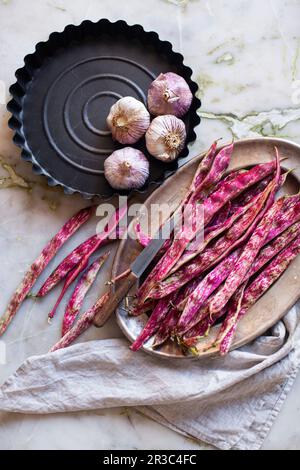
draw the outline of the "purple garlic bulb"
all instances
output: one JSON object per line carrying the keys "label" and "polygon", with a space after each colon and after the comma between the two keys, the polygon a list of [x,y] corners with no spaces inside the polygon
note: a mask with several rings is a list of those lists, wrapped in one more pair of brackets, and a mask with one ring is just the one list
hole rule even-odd
{"label": "purple garlic bulb", "polygon": [[131,147],[126,147],[115,151],[104,161],[104,174],[109,184],[115,189],[121,190],[138,189],[144,185],[149,175],[149,163],[143,152]]}
{"label": "purple garlic bulb", "polygon": [[148,91],[148,108],[151,114],[157,116],[166,114],[181,117],[187,113],[192,103],[193,95],[186,81],[180,76],[173,72],[169,72],[164,74],[162,72],[151,84]]}

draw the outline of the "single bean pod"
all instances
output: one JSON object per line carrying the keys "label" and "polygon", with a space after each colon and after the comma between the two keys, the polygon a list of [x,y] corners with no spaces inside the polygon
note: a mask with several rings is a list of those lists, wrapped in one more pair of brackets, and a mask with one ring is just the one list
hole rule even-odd
{"label": "single bean pod", "polygon": [[217,152],[217,148],[218,140],[215,140],[205,155],[200,162],[197,169],[192,182],[190,189],[190,194],[194,193],[196,191],[200,188],[202,183],[206,177],[212,165],[215,158]]}
{"label": "single bean pod", "polygon": [[108,257],[111,252],[106,252],[105,254],[99,257],[92,263],[79,280],[74,290],[66,307],[63,320],[62,329],[62,336],[64,336],[74,323],[79,313],[83,303],[85,297],[88,291],[91,287],[94,282],[99,271],[102,266]]}
{"label": "single bean pod", "polygon": [[[216,185],[220,181],[228,167],[230,162],[231,157],[233,152],[234,144],[232,143],[222,148],[218,153],[217,153],[207,174],[202,183],[197,185],[197,187],[194,191],[192,196],[189,201],[189,203],[192,203],[202,199],[206,194],[204,191]],[[228,177],[227,182],[231,180]]]}
{"label": "single bean pod", "polygon": [[95,317],[109,298],[109,293],[107,292],[99,298],[95,304],[81,316],[74,326],[69,330],[67,332],[50,350],[49,352],[53,352],[60,349],[67,347],[85,331],[91,326]]}
{"label": "single bean pod", "polygon": [[206,228],[206,233],[208,233],[218,227],[226,221],[229,217],[231,213],[231,201],[228,201],[216,214]]}
{"label": "single bean pod", "polygon": [[170,302],[176,297],[172,295],[160,300],[157,304],[150,317],[142,332],[130,347],[131,351],[136,351],[141,348],[146,341],[157,331],[161,323],[165,318],[171,306]]}

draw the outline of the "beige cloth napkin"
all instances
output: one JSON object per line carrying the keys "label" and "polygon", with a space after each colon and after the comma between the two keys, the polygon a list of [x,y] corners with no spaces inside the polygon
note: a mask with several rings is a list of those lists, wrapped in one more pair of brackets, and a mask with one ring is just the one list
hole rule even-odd
{"label": "beige cloth napkin", "polygon": [[300,364],[300,308],[299,304],[268,332],[247,346],[232,352],[227,357],[202,360],[160,360],[142,352],[132,353],[128,348],[128,342],[124,339],[99,340],[78,344],[54,353],[29,358],[2,386],[0,392],[0,409],[8,411],[38,414],[107,408],[121,406],[133,406],[149,417],[181,433],[211,444],[221,449],[258,449],[262,444],[293,382]]}

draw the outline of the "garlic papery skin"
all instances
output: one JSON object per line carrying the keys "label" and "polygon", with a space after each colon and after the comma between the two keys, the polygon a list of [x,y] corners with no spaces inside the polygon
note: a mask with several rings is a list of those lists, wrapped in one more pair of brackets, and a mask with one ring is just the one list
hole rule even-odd
{"label": "garlic papery skin", "polygon": [[128,96],[129,97],[124,97],[117,101],[111,108],[107,120],[107,124],[111,132],[114,139],[123,144],[132,144],[136,142],[144,135],[150,124],[150,115],[143,103],[132,97]]}
{"label": "garlic papery skin", "polygon": [[173,115],[157,116],[151,123],[145,135],[146,141],[146,146],[149,153],[154,157],[165,162],[169,162],[176,159],[184,147],[186,138],[186,131],[184,122]]}
{"label": "garlic papery skin", "polygon": [[163,74],[162,72],[151,84],[148,91],[148,108],[151,114],[157,116],[159,115],[170,114],[181,117],[187,113],[192,103],[193,95],[186,81],[180,76],[172,72],[170,72]]}
{"label": "garlic papery skin", "polygon": [[144,185],[149,176],[149,162],[143,153],[135,148],[127,147],[115,151],[104,161],[104,173],[107,180],[114,189],[120,190],[139,189]]}

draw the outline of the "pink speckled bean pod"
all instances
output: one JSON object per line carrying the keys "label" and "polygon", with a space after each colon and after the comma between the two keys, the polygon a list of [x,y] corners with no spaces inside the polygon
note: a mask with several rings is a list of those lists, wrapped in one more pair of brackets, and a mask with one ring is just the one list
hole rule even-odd
{"label": "pink speckled bean pod", "polygon": [[[242,191],[258,182],[274,170],[274,162],[263,164],[256,166],[245,172],[240,174],[233,179],[225,182],[221,186],[219,190],[214,192],[202,202],[203,218],[203,223],[204,227],[208,224],[216,212],[225,204],[230,200],[238,196]],[[193,237],[195,235],[194,230],[191,230],[191,224],[185,221],[185,227],[181,233],[174,240],[170,248],[156,267],[157,274],[155,278],[156,282],[164,279],[178,260],[186,247]]]}
{"label": "pink speckled bean pod", "polygon": [[[137,308],[134,309],[132,314],[135,316],[135,315],[139,315],[141,313],[136,313],[136,314],[133,312],[139,312],[144,313],[144,310],[142,306],[145,303],[148,290],[149,290],[149,286],[151,286],[154,281],[156,273],[156,264],[152,270],[144,281],[139,288],[136,295],[138,300]],[[168,238],[170,239],[166,239],[161,249],[158,253],[157,256],[158,258],[163,255],[163,254],[170,246],[172,242],[172,238]],[[151,239],[149,236],[149,239],[148,244]],[[144,237],[143,241],[145,242],[146,240]]]}
{"label": "pink speckled bean pod", "polygon": [[[142,231],[139,223],[137,223],[135,227],[135,231],[137,236],[137,239],[140,244],[142,247],[146,247],[152,240],[152,238],[148,235],[143,232]],[[162,255],[169,247],[171,243],[171,239],[166,239],[159,253],[158,254]]]}
{"label": "pink speckled bean pod", "polygon": [[108,222],[104,232],[98,235],[98,243],[93,246],[82,258],[79,263],[67,276],[64,285],[60,294],[53,308],[49,314],[48,319],[52,319],[56,312],[57,308],[66,292],[69,287],[77,277],[86,267],[88,263],[90,257],[102,244],[104,239],[108,238],[109,234],[110,234],[116,230],[116,228],[121,220],[127,213],[127,206],[126,204],[121,208],[116,210],[115,212]]}
{"label": "pink speckled bean pod", "polygon": [[300,235],[298,235],[285,249],[277,254],[277,255],[267,266],[251,283],[247,288],[245,292],[241,312],[242,316],[242,310],[250,307],[279,277],[286,269],[294,258],[300,253]]}
{"label": "pink speckled bean pod", "polygon": [[282,210],[275,219],[269,232],[266,239],[266,244],[273,239],[289,227],[294,223],[300,220],[300,195],[295,196],[291,196],[284,199],[284,201]]}
{"label": "pink speckled bean pod", "polygon": [[206,233],[210,233],[209,232],[222,224],[228,219],[231,212],[231,201],[228,201],[216,214],[206,228]]}
{"label": "pink speckled bean pod", "polygon": [[[62,261],[54,270],[49,276],[41,287],[35,297],[43,297],[50,291],[79,263],[83,256],[87,253],[97,244],[98,240],[98,235],[94,235],[87,240],[82,243],[66,256]],[[103,243],[110,241],[108,240],[104,240]]]}
{"label": "pink speckled bean pod", "polygon": [[207,312],[207,315],[203,315],[204,318],[190,329],[185,334],[181,339],[182,343],[187,347],[191,347],[198,343],[199,339],[207,334],[209,330],[216,322],[220,318],[226,313],[226,308],[211,317],[209,314],[207,306],[202,308]]}
{"label": "pink speckled bean pod", "polygon": [[218,225],[207,233],[204,234],[204,239],[199,241],[198,240],[192,241],[178,261],[171,270],[169,274],[170,275],[177,271],[182,266],[190,261],[200,254],[210,242],[231,227],[242,215],[246,213],[248,209],[253,205],[260,196],[257,196],[252,202],[247,205],[243,206],[239,208],[226,220],[221,224]]}
{"label": "pink speckled bean pod", "polygon": [[[202,181],[200,185],[199,182],[193,192],[189,201],[191,204],[195,202],[203,199],[206,195],[206,190],[207,190],[215,185],[220,181],[223,176],[229,165],[233,150],[234,145],[231,143],[220,150],[215,156],[212,162],[212,164],[206,176]],[[229,181],[229,178],[226,179]]]}
{"label": "pink speckled bean pod", "polygon": [[[235,178],[222,182],[217,191],[213,192],[203,203],[204,209],[204,220],[207,225],[217,211],[230,200],[236,197],[245,190],[263,179],[274,171],[276,163],[272,162],[262,164],[256,165],[249,170],[244,172],[239,172]],[[165,271],[166,270],[170,269],[166,262],[166,258],[171,258],[170,253],[171,247],[159,263],[158,263],[140,288],[137,295],[141,303],[145,301],[159,279],[158,274],[161,269],[164,277],[166,276]],[[175,258],[171,259],[171,265],[176,262],[178,254],[184,245],[184,243],[179,241],[179,245],[181,245],[178,250],[174,248],[175,254]],[[193,277],[192,275],[186,282]]]}
{"label": "pink speckled bean pod", "polygon": [[264,190],[272,180],[273,179],[273,175],[269,175],[257,184],[249,188],[232,201],[231,210],[231,212],[234,212],[240,207],[247,204],[253,200],[257,195],[264,191]]}
{"label": "pink speckled bean pod", "polygon": [[49,352],[53,352],[60,349],[67,347],[85,331],[91,326],[96,315],[109,298],[109,292],[107,292],[97,300],[97,302],[88,310],[84,313],[82,315],[72,328],[53,346]]}
{"label": "pink speckled bean pod", "polygon": [[205,155],[200,162],[197,169],[192,182],[189,192],[189,196],[196,191],[197,191],[200,186],[206,177],[212,165],[216,155],[217,146],[218,140],[215,140]]}
{"label": "pink speckled bean pod", "polygon": [[296,237],[300,232],[300,222],[297,222],[284,231],[284,232],[270,242],[263,248],[262,248],[257,257],[254,261],[249,272],[247,274],[245,279],[248,279],[256,273],[268,262],[277,254],[296,238]]}
{"label": "pink speckled bean pod", "polygon": [[227,328],[227,335],[222,340],[220,347],[220,354],[225,355],[229,350],[237,327],[238,321],[247,311],[267,290],[284,272],[292,261],[300,252],[300,235],[295,240],[276,256],[271,262],[252,282],[245,290],[241,307],[237,315],[234,315],[226,320]]}
{"label": "pink speckled bean pod", "polygon": [[190,296],[201,282],[205,278],[203,277],[205,276],[201,275],[196,278],[195,278],[190,281],[179,291],[184,293],[182,300],[179,302],[178,298],[176,301],[177,310],[179,310],[181,314],[187,301]]}
{"label": "pink speckled bean pod", "polygon": [[95,260],[84,273],[78,282],[70,298],[65,310],[62,327],[62,336],[64,336],[74,323],[79,313],[83,303],[85,297],[88,291],[94,282],[99,271],[102,266],[108,257],[111,252],[107,252]]}
{"label": "pink speckled bean pod", "polygon": [[179,318],[182,312],[178,309],[178,305],[186,298],[190,295],[198,284],[200,280],[194,279],[181,289],[176,298],[172,303],[174,305],[170,308],[169,312],[164,320],[161,324],[155,336],[153,347],[157,347],[164,343],[173,333],[177,324]]}
{"label": "pink speckled bean pod", "polygon": [[[181,313],[174,304],[170,309],[165,318],[161,324],[155,336],[154,340],[153,347],[156,348],[163,344],[164,342],[168,340],[171,335],[174,328],[175,328]],[[179,293],[177,298],[179,301],[183,300],[183,292]],[[176,304],[176,302],[173,303]]]}
{"label": "pink speckled bean pod", "polygon": [[142,304],[140,304],[138,303],[133,305],[129,313],[132,316],[139,316],[153,310],[155,307],[158,301],[157,301],[153,299],[150,299],[148,300]]}
{"label": "pink speckled bean pod", "polygon": [[266,206],[263,210],[263,218],[262,220],[254,231],[246,245],[240,257],[225,282],[224,286],[218,292],[210,303],[209,308],[211,315],[223,309],[231,297],[242,283],[247,273],[251,267],[259,251],[265,242],[273,221],[276,220],[276,216],[280,213],[284,202],[282,198],[274,202],[276,191],[277,191],[280,177],[280,165],[278,152],[276,148],[277,171],[274,180],[270,184],[272,187]]}
{"label": "pink speckled bean pod", "polygon": [[[174,245],[174,239],[172,242],[170,239],[165,241],[165,246],[168,245],[164,252],[163,256],[159,260],[144,282],[140,287],[138,291],[137,296],[139,300],[139,303],[143,303],[147,300],[148,294],[156,283],[160,272],[166,259],[166,257],[171,259],[173,256],[176,257],[175,252],[179,253],[180,248],[186,245],[185,239],[177,240],[178,244]],[[192,206],[191,204],[186,207],[193,210],[196,205]],[[175,227],[174,234],[175,237],[175,231],[180,232],[181,228],[177,229]]]}
{"label": "pink speckled bean pod", "polygon": [[[232,242],[231,248],[238,246],[251,235],[256,226],[263,217],[274,200],[276,190],[278,189],[279,183],[283,184],[285,178],[280,180],[280,175],[279,158],[276,153],[277,161],[277,171],[274,180],[271,181],[262,193],[258,194],[252,201],[249,211],[233,226],[229,229],[225,237],[219,240],[213,248],[209,249],[213,252],[220,253],[221,259],[230,251],[230,245]],[[263,205],[267,198],[268,196],[268,202],[264,209],[261,211]],[[207,257],[207,253],[203,253],[204,262]],[[193,269],[189,269],[189,276],[193,274]],[[242,237],[239,238],[245,230],[245,228],[249,227]],[[204,269],[208,269],[209,266],[204,266]]]}
{"label": "pink speckled bean pod", "polygon": [[[239,218],[251,205],[255,205],[257,201],[260,197],[262,193],[267,187],[271,182],[272,178],[267,178],[257,185],[260,188],[257,191],[252,188],[247,192],[243,199],[239,199],[240,206],[235,205],[235,211],[231,213],[229,218],[223,223],[209,229],[208,234],[205,230],[205,235],[202,244],[198,242],[194,241],[189,245],[179,260],[170,272],[169,275],[170,275],[177,271],[180,267],[188,262],[197,256],[203,249],[215,236],[220,234],[232,225],[238,217]],[[289,172],[288,172],[280,176],[279,186],[283,185]]]}
{"label": "pink speckled bean pod", "polygon": [[[62,279],[64,279],[69,272],[76,267],[82,258],[84,256],[88,253],[97,245],[97,249],[111,242],[115,242],[115,239],[110,239],[108,235],[105,239],[106,233],[105,231],[100,234],[96,234],[92,236],[83,242],[69,253],[53,271],[46,280],[35,296],[38,297],[42,297],[49,293]],[[121,238],[125,231],[125,228],[117,227],[116,232],[117,238]],[[99,243],[99,238],[102,240]]]}
{"label": "pink speckled bean pod", "polygon": [[[185,196],[175,211],[175,215],[183,211],[183,209],[187,204],[192,195],[196,190],[201,185],[208,173],[211,167],[216,154],[217,141],[213,142],[213,143],[208,151],[201,161],[197,169],[190,187],[187,192]],[[159,266],[156,266],[151,272],[143,283],[138,289],[137,296],[142,304],[146,300],[148,292],[150,291],[152,286],[155,282],[155,278],[157,271],[158,273]],[[232,174],[226,176],[219,184],[232,179],[238,174],[240,174],[240,171],[234,171],[230,173]],[[218,184],[216,188],[219,188]]]}
{"label": "pink speckled bean pod", "polygon": [[235,248],[244,242],[252,232],[256,226],[260,216],[260,212],[269,194],[269,185],[262,194],[258,195],[255,200],[255,204],[252,204],[248,211],[229,229],[225,236],[216,241],[212,247],[208,247],[204,252],[199,254],[193,261],[183,266],[168,278],[160,282],[149,294],[150,297],[160,298],[165,296],[178,289],[189,281],[214,265],[225,257]]}
{"label": "pink speckled bean pod", "polygon": [[142,332],[130,347],[131,351],[136,351],[141,348],[146,341],[157,331],[160,326],[161,322],[164,320],[170,309],[172,300],[176,300],[175,299],[177,295],[176,293],[162,299],[158,302],[151,315]]}
{"label": "pink speckled bean pod", "polygon": [[222,139],[218,139],[214,141],[204,156],[201,160],[194,175],[193,179],[185,195],[174,212],[175,215],[181,212],[195,192],[199,189],[207,175],[211,167],[217,152],[217,142]]}
{"label": "pink speckled bean pod", "polygon": [[[189,204],[194,205],[199,198],[204,183],[210,171],[216,156],[217,141],[215,141],[201,161],[194,176],[193,180],[191,184],[190,188],[176,210],[174,214],[178,213],[183,212],[184,208]],[[138,291],[137,295],[141,302],[143,302],[147,299],[147,295],[151,288],[155,282],[160,269],[160,263],[158,263],[149,275],[145,281],[140,287]],[[168,251],[171,247],[164,247]],[[224,162],[223,158],[218,160]],[[217,166],[219,169],[220,163]]]}
{"label": "pink speckled bean pod", "polygon": [[[249,188],[232,201],[231,212],[235,212],[236,208],[249,203],[254,197],[260,193],[266,188],[273,178],[273,175],[269,175],[255,185]],[[280,175],[279,183],[279,187],[282,187],[284,184],[288,175],[292,170],[288,170]]]}
{"label": "pink speckled bean pod", "polygon": [[[227,168],[229,164],[233,149],[233,144],[230,144],[222,149],[216,156],[209,172],[206,177],[190,197],[188,204],[189,210],[185,212],[185,216],[183,222],[183,227],[177,232],[172,244],[165,254],[161,259],[156,268],[156,274],[155,278],[156,282],[162,279],[167,275],[183,253],[189,242],[193,239],[197,232],[197,226],[200,226],[196,222],[199,216],[199,212],[196,203],[197,200],[202,199],[201,192],[208,188],[220,180],[224,172]],[[203,208],[201,206],[201,212],[203,210],[203,222],[204,226],[208,224],[214,215],[230,198],[226,200],[221,204],[217,205],[215,201],[214,207],[211,206],[210,210],[207,214],[206,207],[206,203],[212,195],[203,201]],[[223,186],[230,184],[239,177],[235,177],[234,179],[223,183]],[[203,197],[205,197],[205,192],[203,192]]]}
{"label": "pink speckled bean pod", "polygon": [[217,211],[228,201],[235,198],[245,190],[260,181],[274,171],[275,165],[273,161],[265,164],[256,165],[250,169],[244,172],[239,174],[231,180],[224,182],[217,191],[215,191],[203,202],[204,210],[204,225],[207,225]]}
{"label": "pink speckled bean pod", "polygon": [[248,170],[245,169],[239,169],[235,170],[232,170],[227,174],[216,184],[208,195],[212,193],[213,192],[217,191],[223,186],[224,182],[230,181],[231,180],[235,178],[239,175]]}
{"label": "pink speckled bean pod", "polygon": [[[252,277],[255,274],[265,265],[275,257],[278,253],[289,245],[300,233],[300,222],[293,225],[267,245],[260,252],[246,276],[244,280],[245,281]],[[191,345],[197,342],[195,337],[203,335],[209,326],[211,326],[216,320],[218,318],[224,314],[224,309],[222,315],[217,314],[212,317],[208,317],[208,309],[206,303],[205,308],[201,308],[202,315],[200,316],[201,320],[184,335],[184,339],[189,338],[189,344]]]}
{"label": "pink speckled bean pod", "polygon": [[208,150],[205,155],[201,160],[193,177],[193,179],[185,195],[180,203],[174,213],[180,213],[189,201],[193,195],[201,186],[209,171],[211,167],[217,152],[217,144],[220,139],[216,139],[218,140],[214,141]]}
{"label": "pink speckled bean pod", "polygon": [[240,286],[236,291],[231,300],[229,306],[228,311],[224,320],[218,333],[217,339],[215,340],[215,344],[221,344],[226,337],[229,332],[232,328],[232,327],[236,322],[242,307],[243,300],[246,287],[248,281],[246,279]]}
{"label": "pink speckled bean pod", "polygon": [[278,202],[274,204],[270,210],[265,216],[263,223],[260,224],[252,235],[250,239],[245,247],[243,252],[234,267],[234,268],[227,278],[223,287],[213,299],[209,307],[211,316],[223,308],[240,285],[245,277],[256,257],[259,251],[265,242],[267,234],[268,227],[270,224],[271,217],[273,218],[280,209],[282,204],[282,200],[278,200]]}
{"label": "pink speckled bean pod", "polygon": [[24,300],[39,276],[61,247],[94,213],[95,209],[94,205],[81,210],[67,221],[59,231],[48,243],[26,273],[21,283],[13,295],[8,305],[6,310],[0,319],[0,336],[4,333]]}
{"label": "pink speckled bean pod", "polygon": [[203,319],[203,311],[201,308],[210,296],[224,281],[228,277],[240,255],[241,250],[236,250],[227,257],[210,272],[204,278],[195,289],[188,299],[185,306],[176,328],[176,335],[182,335],[196,324]]}
{"label": "pink speckled bean pod", "polygon": [[134,227],[138,242],[139,242],[142,247],[146,247],[151,241],[151,237],[144,233],[141,229],[140,223],[137,223]]}

